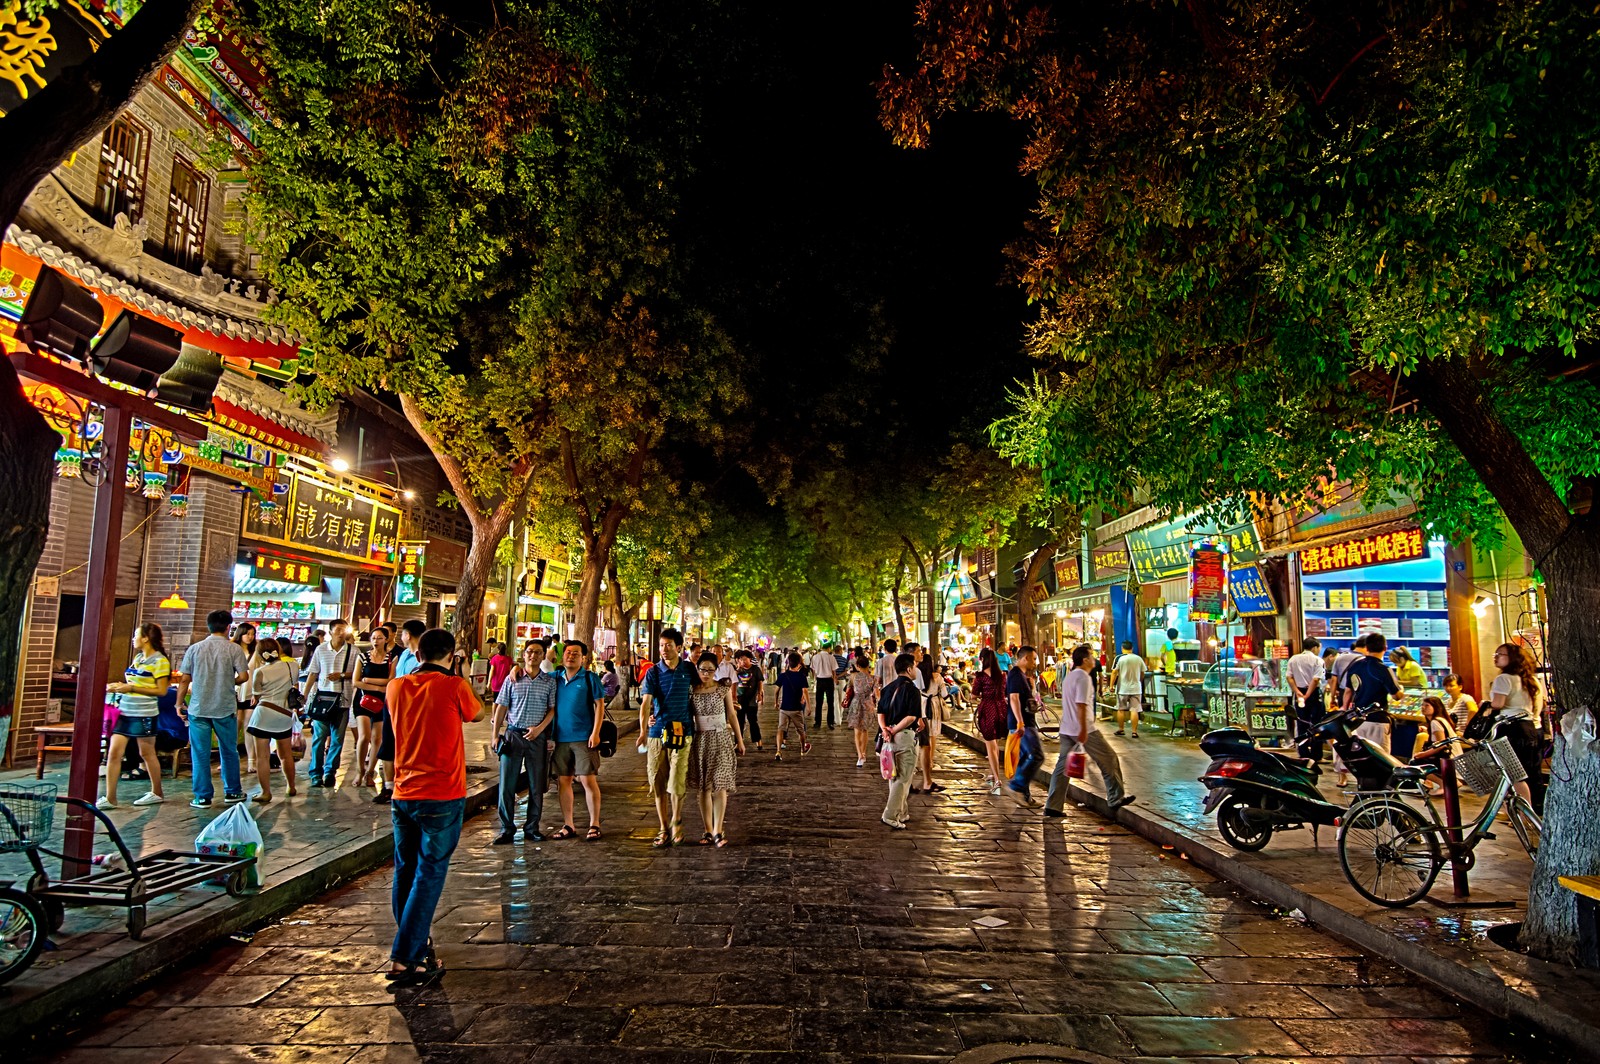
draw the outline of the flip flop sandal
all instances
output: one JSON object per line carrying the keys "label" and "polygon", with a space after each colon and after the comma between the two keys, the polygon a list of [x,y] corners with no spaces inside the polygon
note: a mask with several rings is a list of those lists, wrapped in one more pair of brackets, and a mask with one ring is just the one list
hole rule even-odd
{"label": "flip flop sandal", "polygon": [[684,842],[683,826],[680,821],[672,826],[672,840],[674,845],[680,845]]}
{"label": "flip flop sandal", "polygon": [[602,838],[601,829],[597,826],[590,826],[585,836],[585,841],[596,841]]}
{"label": "flip flop sandal", "polygon": [[715,836],[709,832],[705,832],[699,841],[699,845],[706,846],[714,844],[715,840]]}
{"label": "flip flop sandal", "polygon": [[654,838],[651,844],[652,848],[668,848],[672,846],[672,838],[668,832],[663,831],[658,833]]}
{"label": "flip flop sandal", "polygon": [[728,838],[723,834],[718,833],[715,837],[715,846],[718,848],[724,848],[728,843]]}
{"label": "flip flop sandal", "polygon": [[556,841],[568,839],[576,837],[578,833],[574,827],[570,825],[564,825],[550,837],[552,841]]}

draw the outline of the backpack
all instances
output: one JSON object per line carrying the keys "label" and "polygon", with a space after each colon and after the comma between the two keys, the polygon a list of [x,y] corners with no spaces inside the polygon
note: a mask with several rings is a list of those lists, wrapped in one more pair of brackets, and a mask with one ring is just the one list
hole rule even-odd
{"label": "backpack", "polygon": [[1491,706],[1483,706],[1467,723],[1462,733],[1463,738],[1478,741],[1484,741],[1491,737],[1499,710]]}

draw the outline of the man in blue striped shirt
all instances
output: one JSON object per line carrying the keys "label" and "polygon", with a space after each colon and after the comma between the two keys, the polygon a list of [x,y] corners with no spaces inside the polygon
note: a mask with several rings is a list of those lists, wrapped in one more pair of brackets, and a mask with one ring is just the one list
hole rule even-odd
{"label": "man in blue striped shirt", "polygon": [[523,841],[541,842],[545,839],[539,828],[547,779],[547,753],[548,731],[553,722],[557,688],[556,675],[539,670],[545,649],[535,641],[523,646],[521,666],[514,669],[502,685],[496,699],[490,732],[498,738],[500,756],[499,809],[501,832],[493,841],[497,845],[511,844],[515,837],[517,792],[520,773],[526,770],[529,791]]}

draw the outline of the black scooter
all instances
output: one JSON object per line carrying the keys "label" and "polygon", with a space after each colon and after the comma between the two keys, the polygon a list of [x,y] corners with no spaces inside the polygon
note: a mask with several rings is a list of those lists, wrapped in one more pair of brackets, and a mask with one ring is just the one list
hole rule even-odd
{"label": "black scooter", "polygon": [[[1323,798],[1316,784],[1322,769],[1311,759],[1257,746],[1248,732],[1231,726],[1209,732],[1201,740],[1201,749],[1214,760],[1199,780],[1209,788],[1204,807],[1206,813],[1216,812],[1218,828],[1226,843],[1238,850],[1252,852],[1265,848],[1275,831],[1310,826],[1315,840],[1320,826],[1334,826],[1346,809]],[[1302,747],[1329,741],[1357,780],[1358,791],[1382,791],[1390,786],[1394,770],[1403,764],[1385,749],[1353,732],[1377,707],[1367,707],[1336,712],[1318,723],[1298,745]]]}

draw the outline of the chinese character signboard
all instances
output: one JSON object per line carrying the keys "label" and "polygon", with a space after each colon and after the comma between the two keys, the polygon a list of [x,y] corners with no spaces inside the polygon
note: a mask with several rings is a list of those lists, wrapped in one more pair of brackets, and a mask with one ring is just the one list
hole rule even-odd
{"label": "chinese character signboard", "polygon": [[1323,546],[1303,548],[1299,553],[1302,572],[1308,574],[1332,572],[1379,564],[1413,560],[1427,557],[1427,543],[1421,529],[1415,525],[1391,531],[1359,537]]}
{"label": "chinese character signboard", "polygon": [[402,541],[398,546],[397,568],[394,584],[394,604],[399,605],[413,606],[423,604],[422,580],[426,558],[427,544],[423,541]]}
{"label": "chinese character signboard", "polygon": [[1277,615],[1278,610],[1269,587],[1265,583],[1258,565],[1251,564],[1233,566],[1229,572],[1229,593],[1236,612],[1245,617]]}
{"label": "chinese character signboard", "polygon": [[253,539],[278,542],[368,564],[390,565],[395,559],[400,519],[399,511],[379,501],[343,490],[301,474],[295,474],[288,497],[287,510],[279,524],[269,524],[261,514],[258,500],[253,495],[247,499],[243,534]]}
{"label": "chinese character signboard", "polygon": [[1098,581],[1107,577],[1126,574],[1130,565],[1128,548],[1125,540],[1112,545],[1094,548],[1091,557],[1092,578]]}
{"label": "chinese character signboard", "polygon": [[537,587],[538,592],[550,596],[562,596],[566,593],[570,578],[570,567],[551,561],[542,562]]}
{"label": "chinese character signboard", "polygon": [[1189,567],[1189,552],[1205,540],[1226,546],[1234,563],[1250,562],[1260,555],[1261,545],[1253,521],[1246,517],[1223,528],[1197,519],[1183,518],[1151,526],[1129,533],[1126,542],[1131,562],[1140,581],[1147,584],[1185,575]]}
{"label": "chinese character signboard", "polygon": [[322,584],[323,570],[321,564],[257,552],[252,565],[252,578],[313,587],[318,587]]}
{"label": "chinese character signboard", "polygon": [[1054,562],[1057,592],[1076,589],[1082,585],[1080,559],[1076,557],[1065,559],[1060,559]]}
{"label": "chinese character signboard", "polygon": [[1195,548],[1191,553],[1190,576],[1190,619],[1210,620],[1222,618],[1224,610],[1224,601],[1227,584],[1227,568],[1226,555],[1217,547],[1208,543]]}

